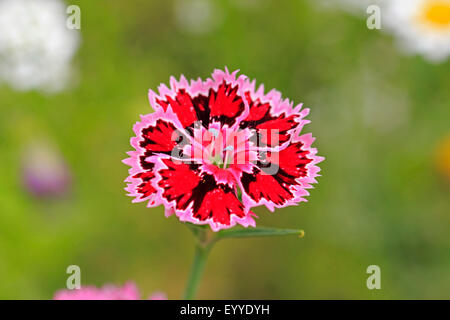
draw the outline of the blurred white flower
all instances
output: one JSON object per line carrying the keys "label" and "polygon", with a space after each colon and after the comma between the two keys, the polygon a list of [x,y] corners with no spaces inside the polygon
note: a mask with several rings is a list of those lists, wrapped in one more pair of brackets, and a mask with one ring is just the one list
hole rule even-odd
{"label": "blurred white flower", "polygon": [[376,5],[380,6],[381,12],[381,28],[386,31],[392,33],[399,38],[400,45],[404,51],[415,54],[416,53],[420,54],[432,62],[440,62],[446,60],[450,54],[450,0],[341,0],[337,1],[333,0],[323,0],[322,4],[328,7],[337,5],[350,12],[368,17],[367,8],[371,5]]}
{"label": "blurred white flower", "polygon": [[382,12],[382,24],[400,38],[400,42],[403,48],[412,53],[418,53],[424,55],[429,61],[438,62],[446,60],[450,54],[450,0],[389,0],[386,4]]}
{"label": "blurred white flower", "polygon": [[181,30],[194,34],[204,34],[210,32],[218,26],[222,21],[222,13],[216,5],[216,1],[210,0],[175,0],[174,7],[175,21]]}
{"label": "blurred white flower", "polygon": [[75,30],[69,30],[66,26],[67,17],[65,4],[60,0],[0,0],[0,82],[5,82],[14,88],[22,91],[36,89],[49,92],[61,91],[68,83],[71,69],[70,62],[78,47],[79,41],[79,32]]}

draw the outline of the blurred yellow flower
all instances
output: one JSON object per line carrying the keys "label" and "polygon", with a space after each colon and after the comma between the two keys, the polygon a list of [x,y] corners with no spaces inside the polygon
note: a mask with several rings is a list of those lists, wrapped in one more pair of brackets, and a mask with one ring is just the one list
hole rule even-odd
{"label": "blurred yellow flower", "polygon": [[446,177],[448,179],[450,179],[450,134],[442,140],[439,144],[437,148],[436,155],[436,165],[439,173]]}
{"label": "blurred yellow flower", "polygon": [[431,26],[438,29],[446,29],[450,28],[450,2],[442,0],[430,0],[424,2],[422,8],[421,16],[420,17],[422,22]]}

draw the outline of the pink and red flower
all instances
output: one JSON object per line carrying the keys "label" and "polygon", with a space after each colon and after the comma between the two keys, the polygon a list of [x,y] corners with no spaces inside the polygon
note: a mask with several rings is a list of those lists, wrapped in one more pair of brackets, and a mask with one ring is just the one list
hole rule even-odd
{"label": "pink and red flower", "polygon": [[[129,282],[121,287],[116,286],[112,285],[106,285],[101,288],[99,288],[92,286],[86,286],[79,289],[67,290],[60,290],[55,293],[54,300],[140,300],[140,294],[136,286],[133,282]],[[152,300],[167,300],[165,293],[156,292],[147,299]]]}
{"label": "pink and red flower", "polygon": [[266,94],[262,85],[257,89],[254,82],[243,75],[237,76],[237,71],[230,73],[226,70],[214,70],[212,78],[187,81],[183,75],[179,81],[172,77],[169,88],[162,83],[157,94],[150,90],[149,101],[155,112],[141,117],[141,121],[136,123],[133,129],[136,136],[130,139],[134,149],[123,162],[131,167],[125,190],[134,198],[133,202],[148,202],[149,207],[164,205],[167,217],[174,214],[182,221],[198,224],[209,224],[214,231],[239,225],[246,227],[255,225],[253,207],[264,205],[270,210],[300,203],[309,194],[306,189],[311,188],[320,170],[317,164],[324,159],[316,155],[317,149],[310,147],[314,139],[310,134],[299,135],[303,126],[310,122],[305,119],[310,109],[303,109],[301,104],[294,107],[288,99],[282,100],[280,92],[273,90]]}

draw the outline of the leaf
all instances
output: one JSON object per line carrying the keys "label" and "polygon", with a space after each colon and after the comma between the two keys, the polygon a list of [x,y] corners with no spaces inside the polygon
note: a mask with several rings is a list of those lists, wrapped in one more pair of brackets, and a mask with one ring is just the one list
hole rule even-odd
{"label": "leaf", "polygon": [[261,227],[256,228],[236,229],[227,230],[223,230],[216,233],[216,239],[233,238],[259,237],[273,236],[296,235],[301,238],[304,236],[304,231],[299,229],[284,229]]}

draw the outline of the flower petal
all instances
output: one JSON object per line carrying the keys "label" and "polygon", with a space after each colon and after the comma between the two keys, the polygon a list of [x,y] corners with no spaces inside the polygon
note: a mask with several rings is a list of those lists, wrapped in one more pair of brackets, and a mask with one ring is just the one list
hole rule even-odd
{"label": "flower petal", "polygon": [[227,125],[230,127],[239,122],[239,117],[248,113],[248,107],[244,98],[243,91],[248,82],[246,76],[240,75],[237,79],[236,77],[238,70],[231,73],[229,73],[227,68],[225,71],[215,69],[211,79],[208,79],[205,83],[207,87],[210,87],[209,94],[209,107],[211,111],[210,116],[211,121],[218,121],[223,125]]}
{"label": "flower petal", "polygon": [[176,91],[168,93],[163,97],[158,96],[151,90],[149,95],[152,106],[153,105],[161,106],[165,111],[170,106],[180,120],[184,128],[191,126],[197,121],[201,121],[207,124],[209,121],[209,116],[208,97],[200,94],[196,96],[192,95],[188,87],[181,87],[178,83],[175,86],[175,79],[173,82]]}
{"label": "flower petal", "polygon": [[203,82],[201,80],[193,81],[189,84],[183,75],[179,81],[172,77],[170,81],[171,87],[163,85],[159,86],[159,95],[150,89],[149,96],[150,103],[156,110],[161,109],[166,110],[170,106],[180,120],[184,128],[192,127],[195,122],[199,121],[206,129],[212,121],[219,121],[222,125],[226,124],[230,127],[237,122],[237,118],[245,113],[246,107],[241,90],[246,83],[246,77],[242,75],[236,78],[237,71],[229,73],[227,69],[225,71],[219,70],[215,70],[211,78]]}
{"label": "flower petal", "polygon": [[324,158],[316,156],[317,149],[310,148],[311,144],[314,139],[308,134],[294,139],[293,143],[280,151],[272,152],[267,152],[265,159],[261,159],[254,167],[251,173],[243,172],[240,180],[243,191],[243,201],[249,208],[255,206],[264,205],[273,211],[274,207],[282,207],[295,204],[302,201],[306,201],[303,197],[308,195],[307,188],[312,188],[311,184],[316,182],[315,178],[320,169],[315,165]]}
{"label": "flower petal", "polygon": [[172,111],[169,108],[167,111],[159,110],[152,114],[141,116],[141,121],[136,123],[133,129],[136,135],[135,137],[131,138],[131,145],[136,149],[128,153],[130,157],[122,161],[131,167],[129,171],[130,176],[124,181],[128,183],[125,189],[129,196],[135,197],[134,202],[140,202],[149,200],[149,206],[155,206],[160,204],[156,195],[157,187],[155,184],[155,164],[151,157],[157,155],[170,155],[180,147],[180,138],[188,139],[183,131],[180,123]]}
{"label": "flower petal", "polygon": [[170,159],[159,159],[164,165],[157,175],[159,176],[158,183],[160,195],[163,200],[166,208],[171,206],[181,221],[186,221],[198,224],[210,224],[212,229],[216,231],[225,228],[231,227],[238,223],[244,226],[254,225],[254,221],[252,217],[253,213],[246,211],[244,206],[237,197],[234,189],[230,185],[217,182],[214,176],[203,172],[197,164],[187,164],[180,161],[173,161]]}
{"label": "flower petal", "polygon": [[139,292],[136,286],[133,282],[128,282],[121,287],[112,285],[106,285],[100,288],[97,288],[93,286],[85,286],[79,289],[75,290],[68,290],[66,289],[56,292],[53,299],[56,300],[139,300],[140,296]]}
{"label": "flower petal", "polygon": [[309,109],[305,109],[301,111],[302,103],[293,108],[293,104],[287,100],[282,100],[279,92],[275,90],[270,91],[268,94],[264,94],[264,86],[261,85],[256,91],[254,81],[247,86],[249,90],[245,92],[245,98],[249,105],[249,112],[246,118],[241,121],[239,125],[240,128],[250,128],[255,130],[259,136],[258,144],[262,146],[277,147],[289,141],[293,132],[310,122],[302,119],[309,113]]}

